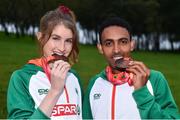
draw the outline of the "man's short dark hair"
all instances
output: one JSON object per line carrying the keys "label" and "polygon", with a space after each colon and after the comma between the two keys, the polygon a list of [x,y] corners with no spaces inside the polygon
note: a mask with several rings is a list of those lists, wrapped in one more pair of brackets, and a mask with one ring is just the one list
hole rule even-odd
{"label": "man's short dark hair", "polygon": [[106,19],[103,23],[102,21],[102,23],[99,27],[99,40],[101,44],[101,35],[104,29],[110,26],[119,26],[124,28],[128,30],[126,31],[128,31],[130,36],[130,41],[132,37],[132,31],[131,27],[128,22],[123,19],[119,17],[114,17]]}

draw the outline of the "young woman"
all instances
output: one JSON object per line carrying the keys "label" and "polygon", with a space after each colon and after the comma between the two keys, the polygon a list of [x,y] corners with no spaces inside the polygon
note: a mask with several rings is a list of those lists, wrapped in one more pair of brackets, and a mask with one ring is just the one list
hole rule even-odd
{"label": "young woman", "polygon": [[76,23],[74,13],[68,8],[64,6],[59,6],[58,8],[52,11],[47,12],[41,19],[40,24],[40,32],[37,33],[37,36],[42,53],[42,57],[37,59],[29,60],[27,64],[20,69],[15,71],[12,75],[10,80],[7,97],[8,117],[9,118],[17,119],[21,118],[26,119],[26,118],[45,119],[49,118],[68,119],[82,119],[82,90],[79,82],[79,78],[75,72],[71,68],[72,65],[77,62],[78,52],[78,45],[77,47],[78,39],[78,35],[77,30],[75,25]]}

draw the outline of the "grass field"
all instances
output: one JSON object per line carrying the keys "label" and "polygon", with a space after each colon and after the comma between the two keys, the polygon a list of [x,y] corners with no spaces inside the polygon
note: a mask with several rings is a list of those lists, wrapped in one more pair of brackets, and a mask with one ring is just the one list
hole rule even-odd
{"label": "grass field", "polygon": [[[6,118],[7,114],[6,105],[6,96],[9,79],[13,71],[19,68],[25,64],[29,59],[38,57],[38,51],[37,46],[35,41],[28,37],[17,39],[13,36],[9,37],[4,36],[4,34],[0,33],[0,56],[1,54],[0,61],[0,119],[5,118]],[[149,67],[160,71],[164,74],[167,79],[178,107],[180,108],[180,93],[179,95],[180,87],[180,54],[176,53],[169,53],[165,52],[161,53],[160,52],[156,53],[152,52],[133,52],[133,57],[138,60],[144,61]],[[79,62],[75,65],[73,67],[79,74],[81,78],[84,90],[86,89],[88,83],[90,78],[94,75],[96,74],[104,68],[106,64],[103,58],[98,52],[95,46],[85,45],[80,45],[80,51]]]}

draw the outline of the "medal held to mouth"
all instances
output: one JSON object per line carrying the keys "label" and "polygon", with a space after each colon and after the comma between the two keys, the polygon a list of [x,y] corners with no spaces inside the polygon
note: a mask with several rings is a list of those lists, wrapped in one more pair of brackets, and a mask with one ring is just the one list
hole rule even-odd
{"label": "medal held to mouth", "polygon": [[115,69],[121,71],[126,71],[126,67],[127,69],[131,60],[132,62],[132,58],[128,57],[124,57],[126,58],[117,59],[115,62]]}
{"label": "medal held to mouth", "polygon": [[[42,60],[42,65],[43,69],[49,80],[50,82],[50,72],[53,66],[53,63],[58,60],[62,60],[66,62],[68,62],[68,58],[67,57],[63,55],[53,54],[52,56],[44,57]],[[52,66],[51,67],[48,65],[52,64]]]}
{"label": "medal held to mouth", "polygon": [[131,87],[133,84],[132,77],[133,79],[133,74],[126,71],[126,68],[130,67],[129,66],[130,61],[132,61],[132,59],[130,58],[120,58],[122,59],[117,59],[115,62],[114,70],[115,69],[121,72],[118,73],[116,74],[113,74],[111,68],[109,67],[106,68],[107,78],[108,76],[109,81],[113,82],[112,83],[117,85],[118,84],[123,84],[127,82]]}
{"label": "medal held to mouth", "polygon": [[63,55],[53,54],[53,55],[46,58],[48,63],[53,63],[58,60],[62,60],[66,62],[68,62],[68,58],[67,57]]}

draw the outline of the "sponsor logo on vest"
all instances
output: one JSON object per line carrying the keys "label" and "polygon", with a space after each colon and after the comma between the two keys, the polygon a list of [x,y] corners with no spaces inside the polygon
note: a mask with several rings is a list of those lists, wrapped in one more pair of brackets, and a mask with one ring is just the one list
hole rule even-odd
{"label": "sponsor logo on vest", "polygon": [[80,113],[80,109],[79,105],[73,104],[61,104],[59,105],[55,105],[52,112],[52,116],[58,116],[73,115],[79,115]]}
{"label": "sponsor logo on vest", "polygon": [[38,91],[39,95],[46,94],[47,94],[49,90],[47,89],[38,89]]}
{"label": "sponsor logo on vest", "polygon": [[93,98],[94,96],[94,100],[100,99],[101,94],[99,93],[95,93],[97,94],[94,94]]}

